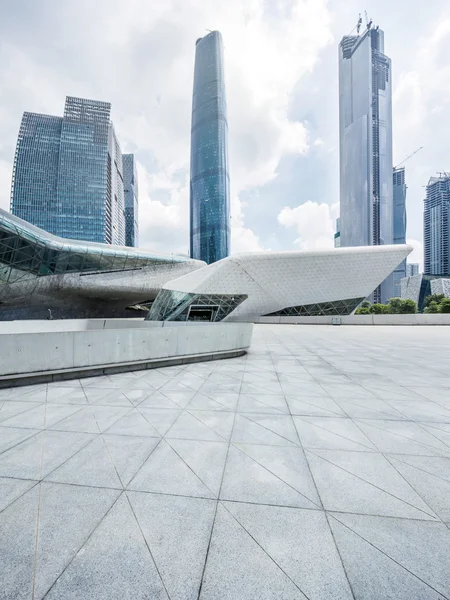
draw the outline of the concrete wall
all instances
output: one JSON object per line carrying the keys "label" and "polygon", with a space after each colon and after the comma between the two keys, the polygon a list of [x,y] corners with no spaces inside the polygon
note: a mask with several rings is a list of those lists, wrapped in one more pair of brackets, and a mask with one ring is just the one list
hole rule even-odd
{"label": "concrete wall", "polygon": [[164,327],[162,323],[150,325],[142,321],[116,320],[101,320],[16,322],[0,324],[0,376],[24,373],[43,373],[50,371],[139,362],[165,358],[201,354],[213,354],[227,351],[244,350],[250,346],[253,324],[244,323],[180,323],[175,326]]}
{"label": "concrete wall", "polygon": [[316,325],[331,325],[335,324],[348,325],[450,325],[450,314],[405,314],[403,315],[353,315],[345,316],[289,317],[261,317],[253,322],[257,323]]}

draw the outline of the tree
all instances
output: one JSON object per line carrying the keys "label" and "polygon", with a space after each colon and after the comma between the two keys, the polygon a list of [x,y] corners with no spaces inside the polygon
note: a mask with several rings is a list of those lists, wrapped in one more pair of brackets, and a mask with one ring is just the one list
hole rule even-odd
{"label": "tree", "polygon": [[440,304],[437,304],[439,303],[435,301],[431,301],[428,305],[428,306],[425,307],[423,312],[427,314],[435,314],[439,312],[440,312]]}
{"label": "tree", "polygon": [[362,301],[359,307],[362,308],[370,308],[371,305],[369,301],[367,300],[363,300],[365,301]]}
{"label": "tree", "polygon": [[390,299],[387,306],[388,308],[388,313],[391,314],[400,314],[401,312],[402,300],[403,299],[395,297]]}
{"label": "tree", "polygon": [[364,307],[360,307],[356,309],[355,313],[356,315],[371,314],[370,311],[369,307],[365,306]]}
{"label": "tree", "polygon": [[387,312],[390,314],[413,314],[417,312],[417,305],[415,301],[411,300],[404,300],[400,298],[391,298],[387,306]]}
{"label": "tree", "polygon": [[376,303],[371,306],[369,310],[371,314],[387,314],[388,310],[388,306],[384,304],[378,303]]}
{"label": "tree", "polygon": [[450,313],[450,298],[443,297],[439,305],[439,312],[442,313]]}
{"label": "tree", "polygon": [[432,294],[428,296],[427,296],[424,301],[424,307],[428,307],[433,301],[439,305],[441,301],[444,297],[444,294]]}
{"label": "tree", "polygon": [[402,300],[401,310],[401,314],[413,314],[417,313],[417,303],[414,301],[410,299],[404,299],[406,300]]}

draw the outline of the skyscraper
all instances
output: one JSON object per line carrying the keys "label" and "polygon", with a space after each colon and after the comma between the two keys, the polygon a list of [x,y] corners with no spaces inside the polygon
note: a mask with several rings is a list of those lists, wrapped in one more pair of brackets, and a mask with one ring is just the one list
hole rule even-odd
{"label": "skyscraper", "polygon": [[125,203],[125,210],[126,246],[138,246],[139,242],[138,213],[138,179],[135,160],[133,154],[122,154],[123,172],[124,193]]}
{"label": "skyscraper", "polygon": [[417,263],[407,263],[406,266],[406,277],[411,277],[419,274],[419,264]]}
{"label": "skyscraper", "polygon": [[[405,167],[394,168],[393,171],[393,199],[394,223],[393,240],[394,244],[406,244],[406,194],[407,188],[405,180]],[[401,279],[406,276],[406,258],[395,270],[393,274],[393,294],[396,298],[401,296]]]}
{"label": "skyscraper", "polygon": [[60,237],[116,244],[125,244],[124,194],[122,170],[122,157],[119,144],[110,119],[110,103],[67,97],[63,118],[26,112],[23,116],[17,143],[14,161],[11,195],[11,213]]}
{"label": "skyscraper", "polygon": [[[384,32],[377,27],[371,28],[370,23],[362,35],[349,35],[344,37],[339,46],[339,98],[340,120],[340,243],[342,247],[351,246],[392,244],[394,235],[393,228],[392,150],[392,120],[391,61],[384,53]],[[385,302],[393,295],[392,275],[374,291],[373,300]]]}
{"label": "skyscraper", "polygon": [[424,201],[424,274],[443,275],[450,274],[450,178],[450,173],[443,173],[438,177],[431,177],[426,188],[426,198]]}
{"label": "skyscraper", "polygon": [[230,249],[230,213],[228,156],[227,152],[228,138],[228,130],[223,62],[223,50],[221,33],[214,31],[196,41],[191,133],[190,202],[190,257],[203,260],[209,264],[228,256]]}

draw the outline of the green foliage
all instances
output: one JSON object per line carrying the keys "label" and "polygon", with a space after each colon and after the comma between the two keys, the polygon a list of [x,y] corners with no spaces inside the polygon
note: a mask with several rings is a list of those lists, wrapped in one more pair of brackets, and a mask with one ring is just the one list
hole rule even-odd
{"label": "green foliage", "polygon": [[439,303],[435,301],[431,301],[428,305],[428,306],[425,307],[423,312],[427,314],[435,314],[440,312],[440,304],[437,304]]}
{"label": "green foliage", "polygon": [[424,307],[429,307],[430,303],[434,302],[439,305],[440,304],[442,299],[444,299],[444,294],[434,294],[427,296],[424,301]]}
{"label": "green foliage", "polygon": [[387,306],[387,314],[413,314],[417,312],[417,304],[412,300],[404,300],[400,298],[391,298]]}
{"label": "green foliage", "polygon": [[371,305],[369,301],[368,300],[364,300],[363,303],[362,301],[359,307],[362,308],[370,308]]}
{"label": "green foliage", "polygon": [[356,309],[355,314],[357,315],[361,315],[366,314],[364,315],[370,314],[370,308],[366,306],[362,307],[360,307]]}
{"label": "green foliage", "polygon": [[388,312],[388,305],[383,304],[379,303],[375,303],[369,309],[371,314],[387,314]]}
{"label": "green foliage", "polygon": [[447,298],[443,297],[439,305],[439,312],[442,313],[450,313],[450,298]]}

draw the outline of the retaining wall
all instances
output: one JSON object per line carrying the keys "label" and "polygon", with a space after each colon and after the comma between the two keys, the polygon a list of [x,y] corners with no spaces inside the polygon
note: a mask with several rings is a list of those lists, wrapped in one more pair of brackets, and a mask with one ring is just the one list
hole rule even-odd
{"label": "retaining wall", "polygon": [[450,314],[405,314],[403,315],[359,315],[339,316],[283,317],[261,317],[254,320],[255,323],[278,324],[324,325],[400,325],[428,325],[450,325]]}
{"label": "retaining wall", "polygon": [[23,321],[0,323],[0,377],[17,376],[44,375],[49,373],[88,370],[94,368],[106,369],[111,366],[121,365],[122,370],[127,370],[151,367],[150,361],[190,357],[190,363],[198,356],[197,361],[223,357],[227,354],[244,353],[251,342],[253,324],[245,323],[178,323],[168,324],[125,319],[111,320],[92,320],[38,321]]}

